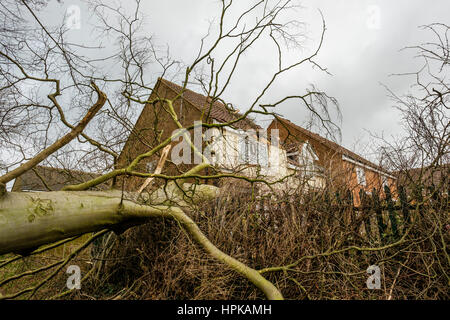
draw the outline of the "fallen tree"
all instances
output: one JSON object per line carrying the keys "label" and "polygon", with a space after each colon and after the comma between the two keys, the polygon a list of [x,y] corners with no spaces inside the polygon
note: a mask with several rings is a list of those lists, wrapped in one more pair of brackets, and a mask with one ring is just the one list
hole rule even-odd
{"label": "fallen tree", "polygon": [[[6,0],[0,11],[6,20],[0,34],[0,69],[1,73],[0,146],[9,162],[2,166],[0,180],[0,254],[19,253],[0,261],[0,269],[23,258],[43,251],[42,245],[56,246],[75,236],[98,231],[93,237],[60,261],[0,280],[0,287],[22,277],[57,269],[36,286],[5,295],[0,298],[15,298],[31,291],[29,298],[96,238],[111,229],[117,233],[155,218],[173,218],[208,254],[247,278],[270,299],[282,299],[280,291],[258,272],[218,249],[201,231],[189,216],[189,211],[204,199],[215,199],[217,188],[200,184],[200,179],[219,180],[223,178],[254,182],[236,172],[222,174],[214,169],[186,135],[185,139],[194,153],[201,154],[201,163],[190,169],[177,167],[179,174],[161,174],[161,168],[152,172],[138,166],[151,157],[158,157],[180,133],[151,142],[133,129],[130,121],[137,118],[136,111],[142,106],[162,105],[161,113],[177,128],[189,130],[194,127],[185,123],[173,105],[181,101],[188,85],[194,81],[202,88],[208,98],[201,121],[204,128],[227,128],[255,114],[273,115],[272,108],[289,100],[299,100],[326,126],[334,127],[330,119],[328,102],[335,107],[335,100],[316,89],[292,95],[273,104],[261,104],[279,76],[308,63],[326,72],[315,60],[322,45],[325,31],[324,19],[322,35],[312,53],[285,64],[284,52],[300,45],[299,21],[293,21],[286,12],[298,7],[289,0],[281,2],[260,1],[232,14],[232,1],[220,1],[218,25],[212,25],[206,37],[201,39],[198,55],[186,66],[171,58],[167,50],[161,50],[140,26],[140,1],[136,1],[133,12],[109,6],[107,1],[91,1],[92,11],[97,17],[97,30],[114,38],[114,49],[105,53],[101,45],[89,47],[82,43],[74,44],[66,39],[67,28],[50,29],[39,17],[44,1]],[[263,37],[274,44],[276,69],[244,113],[240,115],[223,97],[242,57]],[[60,165],[103,174],[91,180],[67,186],[61,191],[37,192],[7,192],[5,185],[44,162],[56,166]],[[128,193],[123,190],[97,192],[89,190],[101,183],[115,181],[125,177],[147,178],[139,193]],[[154,69],[160,70],[159,76],[171,75],[181,77],[182,91],[170,98],[160,97],[154,87]],[[146,147],[146,151],[132,158],[129,164],[118,166],[117,159],[129,136],[136,136]],[[234,116],[233,120],[215,124],[209,116],[213,104],[219,102]],[[157,185],[156,191],[146,185],[151,182]],[[111,66],[117,66],[118,72],[110,74]],[[222,47],[224,42],[228,52],[224,57]],[[188,178],[194,181],[193,185],[186,184]],[[87,57],[94,48],[97,54]],[[141,193],[144,188],[153,191]],[[30,87],[40,90],[25,90]]]}
{"label": "fallen tree", "polygon": [[[203,249],[217,259],[244,276],[265,293],[268,299],[282,299],[282,295],[273,284],[266,280],[255,270],[245,265],[223,252],[208,240],[191,218],[178,207],[170,205],[160,205],[154,206],[144,205],[128,200],[124,200],[120,192],[71,192],[61,191],[59,192],[13,193],[4,194],[0,199],[0,254],[15,252],[29,253],[41,245],[54,242],[84,233],[100,231],[106,228],[120,230],[134,225],[138,225],[153,217],[161,217],[172,218],[179,222],[182,226]],[[197,186],[197,199],[199,194],[203,200],[215,195],[217,189],[212,186]]]}

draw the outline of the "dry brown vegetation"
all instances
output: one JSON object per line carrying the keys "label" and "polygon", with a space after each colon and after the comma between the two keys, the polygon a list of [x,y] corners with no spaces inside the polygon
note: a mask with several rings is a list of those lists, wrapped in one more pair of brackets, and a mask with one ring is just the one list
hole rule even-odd
{"label": "dry brown vegetation", "polygon": [[[360,214],[344,204],[340,206],[332,197],[319,192],[288,203],[285,199],[266,201],[266,210],[249,194],[225,192],[216,202],[203,204],[198,212],[191,213],[194,219],[212,242],[218,245],[220,249],[257,270],[263,270],[267,267],[288,266],[274,271],[267,270],[264,275],[278,287],[286,299],[449,299],[449,257],[445,247],[450,238],[447,197],[435,197],[441,200],[432,204],[431,200],[421,206],[411,206],[410,215],[413,221],[409,228],[404,223],[400,212],[396,212],[401,236],[398,240],[393,238],[387,211],[383,211],[383,220],[387,227],[383,244],[376,228],[375,212],[371,211],[373,231],[369,240],[366,234],[363,220],[357,220]],[[155,220],[147,224],[127,231],[118,237],[112,235],[101,269],[85,283],[82,291],[70,297],[76,299],[90,298],[101,299],[115,298],[128,299],[264,299],[263,294],[242,277],[205,254],[173,220]],[[382,274],[381,290],[369,290],[366,285],[368,275],[365,269],[374,264],[380,266]]]}
{"label": "dry brown vegetation", "polygon": [[[118,50],[100,61],[84,57],[78,49],[80,45],[65,41],[66,28],[51,30],[38,18],[46,1],[5,0],[0,9],[8,27],[0,30],[1,109],[0,150],[17,156],[1,165],[0,188],[1,248],[8,255],[0,256],[0,299],[265,299],[448,299],[450,264],[447,246],[449,242],[448,175],[436,184],[421,188],[423,174],[407,183],[408,198],[399,193],[392,195],[395,202],[366,197],[360,208],[354,208],[346,190],[315,192],[260,199],[245,181],[253,181],[236,172],[221,177],[214,176],[215,169],[206,161],[175,176],[140,170],[140,160],[159,155],[171,140],[149,146],[126,167],[117,168],[117,159],[127,138],[133,133],[132,124],[139,106],[164,103],[166,112],[179,128],[193,129],[181,124],[173,106],[191,81],[196,81],[211,99],[205,107],[211,108],[214,101],[223,101],[222,94],[232,80],[235,68],[244,52],[263,36],[272,41],[277,53],[273,58],[278,68],[255,99],[247,104],[247,111],[234,120],[219,125],[203,118],[202,127],[228,127],[255,114],[274,115],[273,108],[290,99],[301,100],[317,122],[328,131],[334,127],[330,113],[337,106],[335,100],[320,90],[296,92],[270,104],[261,104],[278,76],[305,64],[327,72],[316,60],[323,43],[326,27],[323,17],[321,37],[312,53],[286,65],[282,58],[291,45],[300,49],[301,34],[287,32],[301,22],[282,15],[298,7],[290,1],[270,3],[262,1],[228,20],[232,1],[222,1],[218,9],[220,18],[214,35],[209,33],[201,40],[198,55],[191,63],[182,66],[164,50],[159,50],[140,27],[138,0],[131,14],[97,0],[91,7],[97,13],[99,34],[111,37]],[[405,136],[395,145],[385,145],[383,151],[390,170],[408,174],[412,168],[437,170],[449,164],[450,146],[448,106],[450,91],[446,74],[449,64],[449,25],[431,24],[425,28],[438,38],[415,48],[427,66],[414,74],[418,91],[404,97],[391,94],[403,117]],[[4,185],[34,169],[39,164],[102,172],[99,177],[81,184],[65,186],[65,192],[41,192],[35,200],[26,192],[9,193]],[[91,188],[123,177],[156,178],[158,186],[170,184],[175,197],[164,196],[142,204],[143,198],[127,198],[123,189],[101,193],[109,207],[84,206],[82,200],[96,205]],[[170,74],[183,80],[183,90],[171,100],[158,97],[149,101],[155,74],[147,69],[149,62],[161,67],[158,76]],[[186,194],[183,184],[188,178],[196,182],[191,187],[210,189],[214,199],[199,204]],[[67,267],[77,263],[82,269],[82,290],[66,291]],[[381,290],[366,289],[367,268],[374,263],[381,267]],[[75,233],[86,238],[69,243],[74,245],[68,254],[54,249],[72,241]],[[223,60],[216,55],[219,45],[233,39]],[[125,216],[130,219],[108,221],[98,218],[103,209],[109,217]],[[116,78],[104,71],[103,64],[121,69]],[[67,219],[70,209],[74,223],[62,227],[62,216]],[[49,220],[38,220],[30,211],[43,216],[50,212]],[[131,221],[147,224],[122,230]],[[215,187],[202,183],[222,183],[218,198]],[[23,90],[30,83],[41,90]],[[210,175],[198,176],[207,167]],[[41,226],[33,230],[32,221]],[[11,7],[19,13],[11,16]],[[134,213],[127,216],[124,207]],[[106,19],[110,14],[120,19]]]}

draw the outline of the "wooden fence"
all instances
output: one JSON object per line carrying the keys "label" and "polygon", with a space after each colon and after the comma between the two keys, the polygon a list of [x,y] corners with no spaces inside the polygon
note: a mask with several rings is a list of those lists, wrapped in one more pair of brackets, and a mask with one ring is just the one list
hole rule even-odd
{"label": "wooden fence", "polygon": [[[321,193],[319,201],[312,201],[313,205],[321,205],[320,212],[333,218],[345,228],[351,228],[356,231],[367,241],[371,242],[376,239],[383,244],[386,244],[400,239],[406,231],[415,217],[422,216],[431,209],[438,210],[449,210],[449,202],[448,191],[444,192],[437,192],[433,187],[423,188],[418,187],[407,196],[405,188],[401,186],[398,187],[396,192],[392,192],[390,188],[385,186],[383,195],[380,195],[379,191],[373,189],[370,194],[361,189],[359,191],[360,205],[355,206],[352,192],[348,189],[342,194],[338,192],[332,195],[329,193]],[[293,200],[275,201],[261,200],[255,209],[289,211]]]}

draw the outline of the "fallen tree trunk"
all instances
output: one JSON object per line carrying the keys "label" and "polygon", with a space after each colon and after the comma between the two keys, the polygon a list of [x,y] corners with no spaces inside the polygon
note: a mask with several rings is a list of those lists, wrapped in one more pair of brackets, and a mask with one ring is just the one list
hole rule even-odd
{"label": "fallen tree trunk", "polygon": [[129,222],[135,218],[130,214],[121,214],[121,197],[115,192],[70,192],[58,191],[56,192],[34,192],[26,193],[14,192],[8,193],[0,199],[0,254],[25,251],[35,248],[42,245],[85,233],[98,231],[105,228],[111,228],[117,225]]}
{"label": "fallen tree trunk", "polygon": [[[144,223],[153,217],[169,217],[177,220],[203,249],[217,259],[243,275],[264,292],[268,299],[282,299],[282,295],[274,285],[263,277],[256,271],[224,253],[210,242],[188,215],[187,216],[179,206],[169,205],[145,205],[123,199],[121,193],[116,191],[101,192],[82,191],[78,192],[56,191],[58,192],[7,193],[0,197],[0,254],[31,251],[42,245],[77,235],[101,230],[106,228],[113,229],[120,229]],[[216,195],[217,188],[210,186],[197,186],[196,196],[202,198],[210,198]],[[176,203],[181,203],[180,198]]]}

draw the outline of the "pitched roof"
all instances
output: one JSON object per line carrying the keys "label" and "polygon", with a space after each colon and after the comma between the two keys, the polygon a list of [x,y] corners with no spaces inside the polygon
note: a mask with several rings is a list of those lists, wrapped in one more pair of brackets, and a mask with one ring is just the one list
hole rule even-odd
{"label": "pitched roof", "polygon": [[432,184],[437,185],[444,182],[448,183],[450,175],[450,163],[439,166],[429,166],[421,168],[414,168],[403,170],[398,171],[394,173],[398,178],[401,183],[409,184],[410,183],[418,183],[420,179],[420,181],[423,185],[427,186],[431,186]]}
{"label": "pitched roof", "polygon": [[297,131],[311,139],[316,141],[322,144],[332,150],[348,157],[355,161],[359,162],[368,166],[386,173],[388,173],[388,171],[366,159],[340,145],[321,136],[297,125],[286,119],[282,118],[278,116],[275,116],[276,120]]}
{"label": "pitched roof", "polygon": [[[36,166],[35,168],[26,172],[16,179],[12,188],[12,191],[56,191],[60,190],[65,186],[73,184],[77,184],[88,181],[101,175],[100,174],[94,173],[89,173],[80,171],[57,168],[42,166]],[[109,183],[104,183],[92,189],[99,190],[105,190],[109,187]]]}
{"label": "pitched roof", "polygon": [[[229,122],[238,118],[243,115],[235,111],[231,110],[225,106],[221,101],[215,101],[211,106],[211,97],[207,97],[203,95],[188,89],[185,89],[183,93],[183,99],[187,101],[200,111],[207,110],[211,107],[210,113],[210,117],[222,123]],[[257,130],[262,127],[259,126],[247,117],[248,118],[243,119],[232,124],[232,126],[238,129],[247,130],[252,129]],[[172,90],[178,94],[182,91],[182,87],[174,83],[159,77],[158,81],[162,83]]]}

